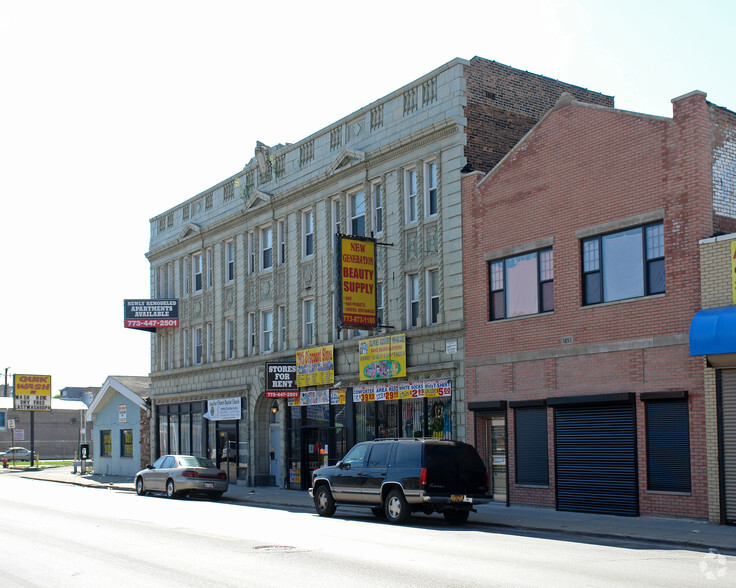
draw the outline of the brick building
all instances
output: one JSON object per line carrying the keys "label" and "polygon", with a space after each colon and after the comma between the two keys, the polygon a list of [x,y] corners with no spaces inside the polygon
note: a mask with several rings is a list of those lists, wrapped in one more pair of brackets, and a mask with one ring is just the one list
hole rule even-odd
{"label": "brick building", "polygon": [[[268,146],[258,143],[253,157],[242,170],[151,219],[150,259],[152,298],[178,298],[180,327],[159,329],[153,338],[151,376],[153,453],[192,452],[211,457],[227,468],[232,481],[249,484],[275,483],[294,488],[306,487],[309,471],[325,459],[334,464],[353,443],[374,436],[436,435],[466,439],[462,260],[461,169],[489,170],[554,104],[563,91],[582,100],[612,107],[612,97],[476,57],[454,60],[295,143]],[[336,328],[335,233],[374,237],[387,246],[376,247],[376,302],[380,324],[394,327],[369,331]],[[323,346],[334,354],[334,378],[321,387],[300,388],[298,401],[272,398],[266,391],[265,363],[294,361],[297,350]],[[405,335],[406,375],[390,380],[418,396],[385,399],[376,381],[365,381],[359,372],[359,342],[385,332]],[[225,419],[210,410],[214,405],[232,407]],[[339,387],[345,394],[330,395],[331,387]]]}
{"label": "brick building", "polygon": [[468,436],[484,455],[491,471],[495,498],[518,504],[548,506],[563,510],[631,515],[648,514],[702,517],[708,516],[708,479],[706,469],[706,420],[702,359],[690,357],[688,339],[689,322],[700,307],[699,240],[735,227],[734,193],[714,180],[725,133],[733,132],[732,113],[707,102],[701,91],[674,98],[672,119],[580,103],[567,94],[487,175],[468,173],[463,179],[465,317]]}

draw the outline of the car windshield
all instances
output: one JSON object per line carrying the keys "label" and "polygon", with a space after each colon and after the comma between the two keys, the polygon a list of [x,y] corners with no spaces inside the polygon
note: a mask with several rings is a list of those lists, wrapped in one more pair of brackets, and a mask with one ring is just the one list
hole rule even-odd
{"label": "car windshield", "polygon": [[191,467],[210,468],[214,468],[216,467],[214,463],[208,459],[199,457],[189,456],[184,457],[180,457],[179,462],[182,467]]}

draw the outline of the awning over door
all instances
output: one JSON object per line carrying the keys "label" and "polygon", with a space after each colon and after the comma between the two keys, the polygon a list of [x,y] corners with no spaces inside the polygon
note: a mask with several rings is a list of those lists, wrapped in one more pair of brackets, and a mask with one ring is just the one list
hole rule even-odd
{"label": "awning over door", "polygon": [[690,356],[707,356],[736,353],[736,306],[720,308],[705,309],[696,313],[691,322],[689,334]]}

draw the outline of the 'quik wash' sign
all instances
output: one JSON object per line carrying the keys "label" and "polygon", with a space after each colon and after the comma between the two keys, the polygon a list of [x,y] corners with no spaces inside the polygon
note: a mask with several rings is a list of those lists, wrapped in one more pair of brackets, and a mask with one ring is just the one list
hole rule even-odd
{"label": "'quik wash' sign", "polygon": [[51,376],[45,375],[28,375],[16,374],[14,377],[14,410],[37,411],[51,411]]}

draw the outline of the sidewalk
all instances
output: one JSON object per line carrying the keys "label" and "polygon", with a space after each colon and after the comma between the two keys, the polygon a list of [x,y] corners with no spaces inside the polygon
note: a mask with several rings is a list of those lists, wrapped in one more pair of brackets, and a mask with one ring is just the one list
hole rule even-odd
{"label": "sidewalk", "polygon": [[[549,508],[518,506],[507,507],[503,504],[494,503],[477,506],[477,513],[471,513],[468,525],[479,524],[529,531],[550,532],[562,532],[598,538],[615,538],[655,542],[669,548],[692,549],[715,549],[721,552],[736,554],[736,526],[718,525],[699,520],[643,516],[633,517],[562,512]],[[222,500],[227,501],[275,508],[284,507],[312,508],[313,504],[306,491],[285,490],[273,487],[251,487],[232,484]],[[40,470],[29,469],[16,472],[22,477],[100,488],[107,488],[135,492],[132,478],[91,474],[74,474],[71,467],[59,467]],[[417,515],[418,521],[426,515]],[[336,516],[340,514],[339,507]]]}

